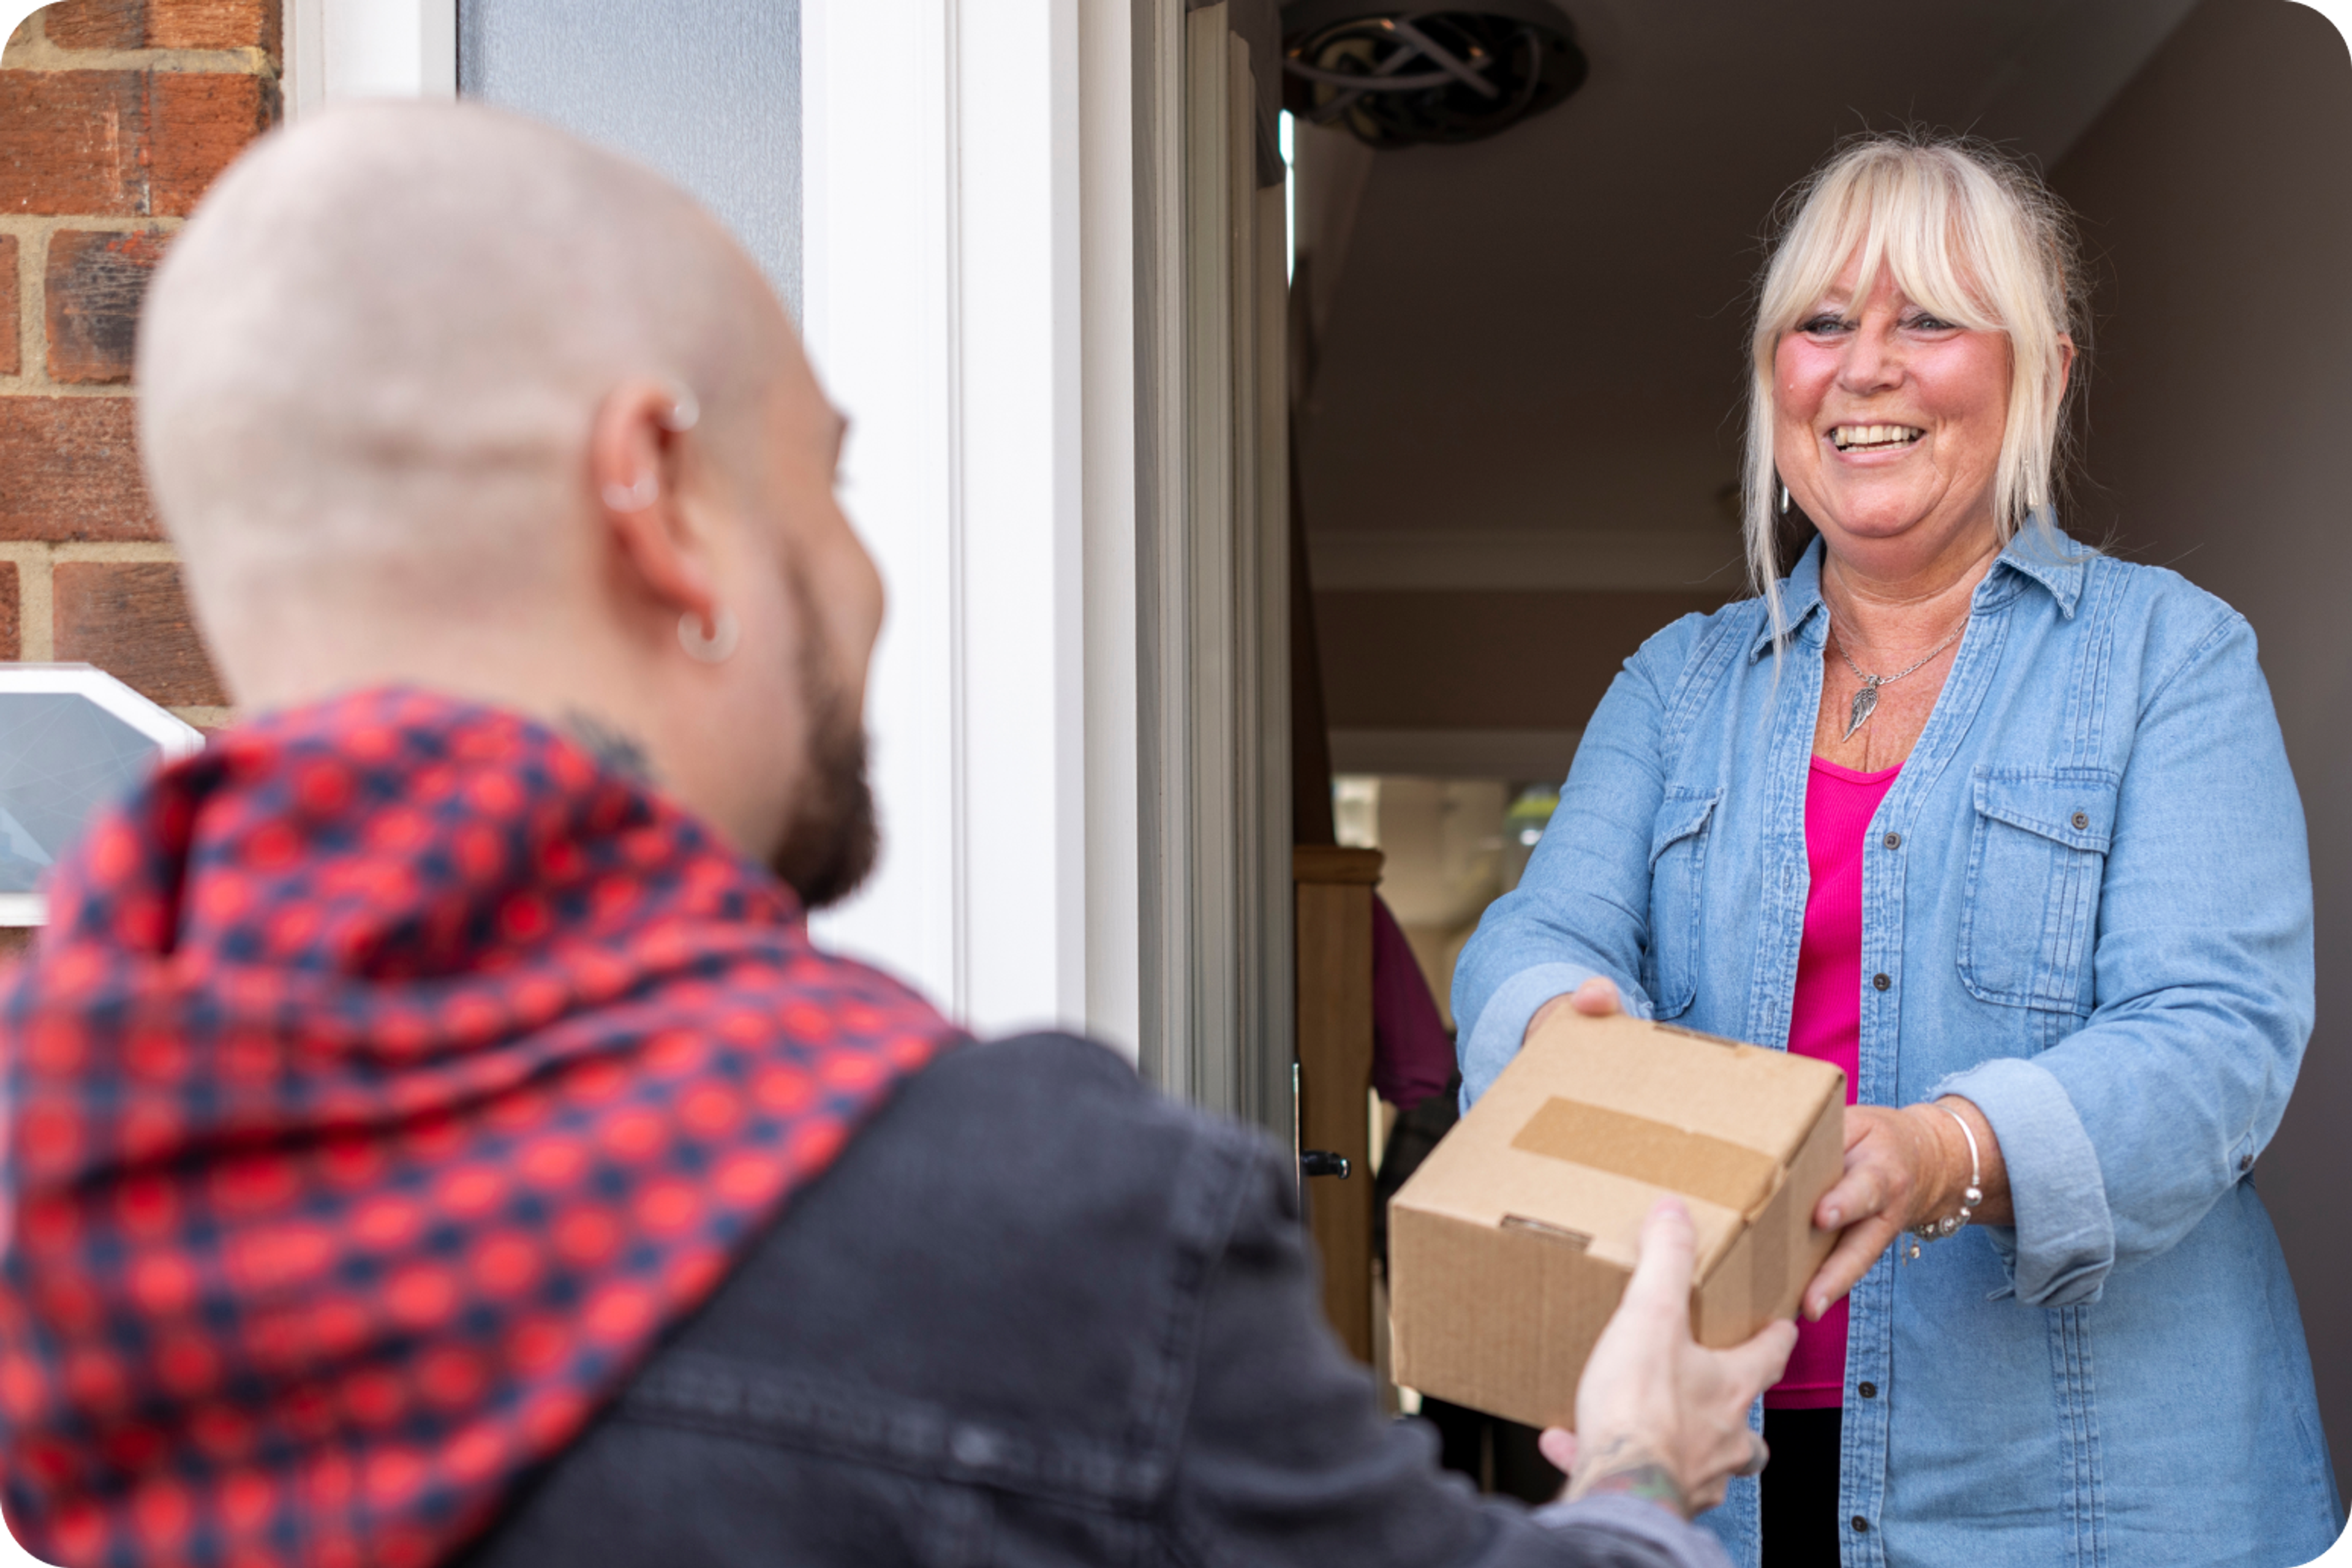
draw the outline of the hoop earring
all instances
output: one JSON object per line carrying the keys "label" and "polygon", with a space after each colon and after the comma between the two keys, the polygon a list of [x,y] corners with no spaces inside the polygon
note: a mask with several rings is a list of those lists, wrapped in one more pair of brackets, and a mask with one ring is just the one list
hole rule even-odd
{"label": "hoop earring", "polygon": [[602,498],[608,508],[615,511],[633,512],[647,510],[659,497],[659,477],[657,471],[648,470],[627,487],[607,481],[602,489]]}
{"label": "hoop earring", "polygon": [[707,632],[692,611],[681,615],[677,627],[678,639],[684,651],[696,661],[709,665],[720,664],[730,658],[736,647],[740,637],[740,626],[733,615],[722,606],[716,609],[710,616]]}
{"label": "hoop earring", "polygon": [[1782,484],[1780,488],[1780,515],[1785,518],[1790,510],[1790,493],[1786,485]]}

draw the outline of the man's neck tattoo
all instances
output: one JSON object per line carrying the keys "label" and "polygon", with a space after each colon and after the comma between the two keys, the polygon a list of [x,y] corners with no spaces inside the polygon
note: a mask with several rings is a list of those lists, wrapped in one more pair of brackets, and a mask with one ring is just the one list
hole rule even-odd
{"label": "man's neck tattoo", "polygon": [[644,747],[630,735],[581,710],[568,710],[559,719],[559,727],[604,766],[641,784],[651,784],[656,778]]}

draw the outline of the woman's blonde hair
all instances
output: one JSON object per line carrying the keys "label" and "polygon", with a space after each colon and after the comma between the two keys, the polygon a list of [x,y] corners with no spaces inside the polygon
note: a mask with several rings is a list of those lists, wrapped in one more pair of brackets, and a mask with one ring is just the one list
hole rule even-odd
{"label": "woman's blonde hair", "polygon": [[1779,593],[1778,477],[1774,449],[1775,359],[1780,342],[1821,300],[1850,260],[1861,258],[1855,298],[1864,297],[1885,270],[1909,300],[1957,326],[2005,332],[2012,348],[2011,393],[1995,485],[1995,521],[2003,545],[2029,521],[2050,531],[2062,460],[2069,446],[2065,405],[2070,389],[2063,339],[2084,340],[2075,240],[2071,217],[2035,175],[1986,144],[1962,138],[1872,134],[1847,142],[1781,201],[1772,252],[1760,283],[1753,334],[1743,518],[1750,581],[1768,604],[1776,646],[1786,628]]}

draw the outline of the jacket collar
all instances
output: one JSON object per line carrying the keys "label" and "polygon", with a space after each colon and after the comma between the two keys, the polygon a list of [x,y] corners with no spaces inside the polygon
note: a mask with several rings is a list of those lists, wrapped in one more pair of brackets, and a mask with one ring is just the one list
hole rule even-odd
{"label": "jacket collar", "polygon": [[[2063,618],[2072,619],[2083,592],[2095,550],[2083,546],[2052,522],[2044,529],[2030,522],[2006,546],[1987,583],[2006,573],[2040,584],[2051,594]],[[1977,590],[1980,600],[1986,595],[1984,586]],[[2021,591],[2023,584],[2018,583],[2014,591]]]}
{"label": "jacket collar", "polygon": [[[1974,594],[1974,609],[1988,609],[2005,604],[2033,584],[2049,592],[2063,618],[2072,619],[2083,591],[2090,559],[2096,553],[2053,525],[2046,534],[2031,522],[2010,542]],[[1818,650],[1825,642],[1828,626],[1820,586],[1825,545],[1816,535],[1781,585],[1786,636]],[[1751,663],[1770,651],[1774,643],[1768,616],[1757,629],[1748,655]]]}

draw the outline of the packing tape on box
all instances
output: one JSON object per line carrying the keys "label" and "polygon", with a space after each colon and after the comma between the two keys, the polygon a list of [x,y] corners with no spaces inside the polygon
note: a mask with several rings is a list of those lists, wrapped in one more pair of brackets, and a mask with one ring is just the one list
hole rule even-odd
{"label": "packing tape on box", "polygon": [[1772,1155],[1723,1140],[1628,1113],[1553,1096],[1538,1108],[1512,1140],[1515,1148],[1695,1197],[1747,1215],[1769,1196],[1780,1169]]}

